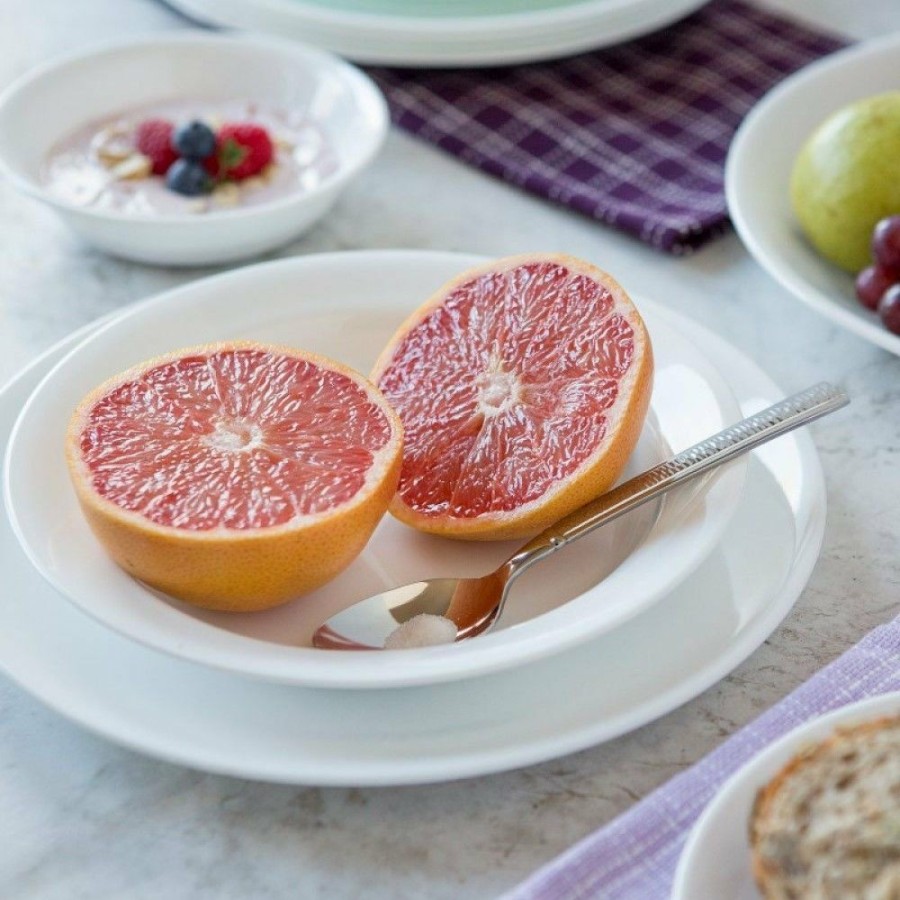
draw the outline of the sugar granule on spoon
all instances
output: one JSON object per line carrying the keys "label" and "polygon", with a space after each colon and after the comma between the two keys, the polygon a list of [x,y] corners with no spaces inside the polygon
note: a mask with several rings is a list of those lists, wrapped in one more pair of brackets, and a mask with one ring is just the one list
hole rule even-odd
{"label": "sugar granule on spoon", "polygon": [[403,649],[409,649],[453,643],[457,636],[457,626],[448,618],[438,615],[423,613],[415,616],[395,628],[386,639],[384,643],[384,649],[392,650]]}

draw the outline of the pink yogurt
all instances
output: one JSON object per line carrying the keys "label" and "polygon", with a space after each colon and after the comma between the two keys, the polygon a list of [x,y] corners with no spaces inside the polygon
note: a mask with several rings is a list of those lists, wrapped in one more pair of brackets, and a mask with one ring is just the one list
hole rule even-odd
{"label": "pink yogurt", "polygon": [[[41,180],[57,198],[79,206],[140,216],[217,214],[244,207],[265,204],[293,194],[309,192],[338,167],[337,157],[321,127],[301,112],[274,108],[252,101],[207,102],[195,101],[174,101],[128,111],[119,115],[85,125],[58,142],[46,156],[41,169]],[[215,129],[224,122],[253,122],[266,128],[275,145],[274,161],[264,175],[218,188],[210,196],[186,197],[168,189],[162,176],[131,178],[116,177],[114,165],[104,164],[100,153],[127,154],[133,146],[133,133],[139,122],[151,118],[165,118],[177,125],[197,118]]]}

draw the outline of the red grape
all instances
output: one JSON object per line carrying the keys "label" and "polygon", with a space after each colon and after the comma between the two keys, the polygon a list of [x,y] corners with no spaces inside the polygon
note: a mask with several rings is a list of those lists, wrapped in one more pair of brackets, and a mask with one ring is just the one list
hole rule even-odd
{"label": "red grape", "polygon": [[900,334],[900,284],[895,284],[885,292],[880,301],[878,307],[878,312],[885,327],[894,334]]}
{"label": "red grape", "polygon": [[872,239],[872,254],[877,264],[884,268],[900,271],[900,215],[894,215],[881,219],[875,226]]}
{"label": "red grape", "polygon": [[871,310],[876,310],[881,297],[889,288],[900,280],[894,273],[879,266],[870,266],[860,272],[856,279],[856,296],[862,305]]}

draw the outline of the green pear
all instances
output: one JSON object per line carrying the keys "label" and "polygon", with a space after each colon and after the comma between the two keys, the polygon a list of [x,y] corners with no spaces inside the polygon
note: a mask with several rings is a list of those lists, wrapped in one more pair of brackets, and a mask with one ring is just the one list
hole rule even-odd
{"label": "green pear", "polygon": [[806,236],[822,256],[844,269],[856,273],[871,263],[870,242],[874,226],[879,219],[900,212],[900,90],[870,97],[850,104],[827,118],[806,141],[796,159],[791,176],[790,190],[793,209]]}

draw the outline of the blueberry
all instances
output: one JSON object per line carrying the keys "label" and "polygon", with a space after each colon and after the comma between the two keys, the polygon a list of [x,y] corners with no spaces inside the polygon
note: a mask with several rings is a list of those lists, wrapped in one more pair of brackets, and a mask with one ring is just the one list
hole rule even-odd
{"label": "blueberry", "polygon": [[183,158],[196,161],[205,159],[213,154],[216,148],[216,135],[207,125],[200,121],[195,120],[179,126],[173,131],[171,141],[173,149]]}
{"label": "blueberry", "polygon": [[177,193],[187,196],[195,196],[207,194],[212,190],[213,180],[201,163],[190,160],[180,159],[171,165],[166,174],[166,184],[169,189]]}

